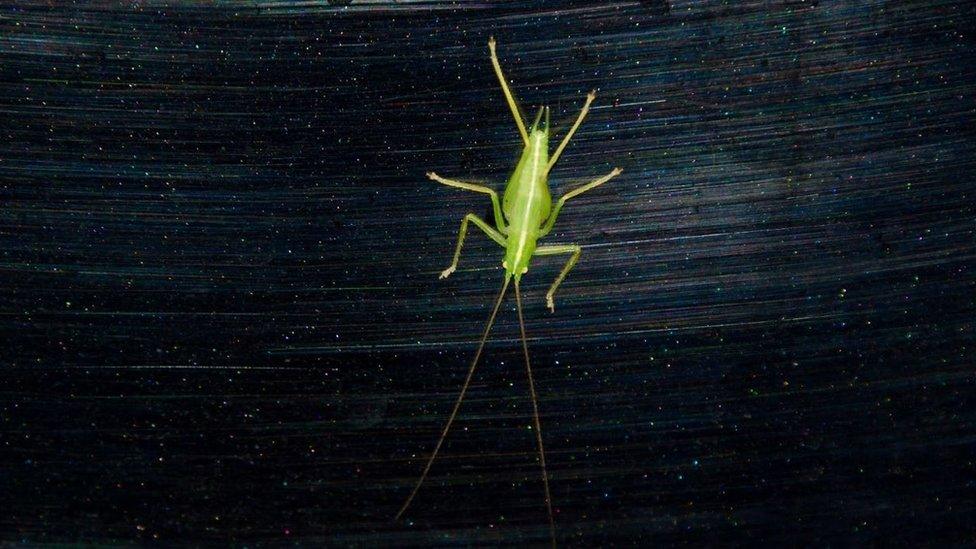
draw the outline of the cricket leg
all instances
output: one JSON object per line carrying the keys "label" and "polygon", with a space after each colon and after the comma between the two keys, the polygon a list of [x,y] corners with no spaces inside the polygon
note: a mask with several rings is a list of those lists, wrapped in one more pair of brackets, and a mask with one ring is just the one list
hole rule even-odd
{"label": "cricket leg", "polygon": [[440,176],[433,172],[428,172],[427,176],[432,180],[445,185],[477,192],[488,194],[492,202],[493,209],[496,225],[502,233],[507,233],[507,228],[496,191],[486,186],[463,182],[451,179],[447,179]]}
{"label": "cricket leg", "polygon": [[535,254],[540,256],[551,255],[572,254],[557,278],[551,286],[546,295],[547,306],[550,310],[550,312],[554,312],[554,301],[553,297],[556,290],[561,283],[579,259],[581,252],[581,247],[575,243],[568,245],[557,245],[541,246],[536,249]]}
{"label": "cricket leg", "polygon": [[503,73],[495,52],[496,44],[494,38],[490,36],[489,43],[491,61],[501,86],[507,102],[511,110],[516,122],[521,136],[525,144],[528,145],[529,141],[527,132],[521,114],[514,98],[510,90],[506,79]]}
{"label": "cricket leg", "polygon": [[622,169],[618,168],[614,168],[610,173],[576,189],[571,191],[559,198],[542,229],[540,229],[539,237],[544,236],[550,232],[555,222],[557,216],[566,201],[603,184],[622,173]]}
{"label": "cricket leg", "polygon": [[589,93],[585,103],[578,117],[550,159],[546,170],[551,170],[566,146],[581,124],[589,110],[591,104],[595,98],[596,94],[595,90]]}
{"label": "cricket leg", "polygon": [[463,243],[467,230],[469,221],[473,222],[493,240],[501,246],[505,247],[505,237],[500,233],[491,227],[483,220],[473,213],[469,213],[463,218],[460,229],[454,257],[451,265],[441,273],[439,278],[446,278],[455,271],[458,263]]}

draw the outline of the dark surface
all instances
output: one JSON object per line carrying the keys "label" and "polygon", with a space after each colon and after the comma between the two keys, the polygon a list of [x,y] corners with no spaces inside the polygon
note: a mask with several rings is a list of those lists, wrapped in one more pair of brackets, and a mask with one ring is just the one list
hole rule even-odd
{"label": "dark surface", "polygon": [[488,62],[487,37],[496,35],[502,63],[526,111],[549,103],[560,126],[568,126],[590,88],[600,89],[595,108],[551,177],[554,196],[620,165],[624,175],[568,204],[548,242],[579,242],[585,251],[548,313],[542,297],[563,259],[540,259],[522,282],[561,543],[584,545],[765,542],[779,544],[974,543],[976,476],[974,153],[974,8],[972,2],[755,2],[469,3],[403,1],[398,3],[230,3],[219,9],[126,7],[44,8],[27,1],[0,8],[0,542],[60,541],[342,545],[545,542],[548,536],[514,311],[505,306],[456,427],[404,522],[391,523],[446,419],[501,278],[501,250],[473,231],[456,274],[442,282],[462,215],[487,212],[486,197],[433,184],[423,172],[504,184],[520,142]]}

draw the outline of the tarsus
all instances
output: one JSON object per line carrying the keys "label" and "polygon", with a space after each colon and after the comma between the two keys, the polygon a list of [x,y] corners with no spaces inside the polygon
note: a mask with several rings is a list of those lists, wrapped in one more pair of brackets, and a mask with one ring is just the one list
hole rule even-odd
{"label": "tarsus", "polygon": [[555,527],[549,485],[541,428],[541,424],[536,394],[529,356],[520,295],[519,282],[515,281],[515,291],[522,344],[528,377],[529,387],[532,399],[534,426],[538,447],[545,493],[545,497],[548,514],[552,546],[556,547]]}
{"label": "tarsus", "polygon": [[[501,304],[511,278],[506,276],[476,352],[454,407],[445,425],[438,441],[415,487],[397,514],[394,520],[399,520],[411,503],[426,478],[431,467],[442,445],[458,412],[475,370],[489,333]],[[548,503],[548,484],[547,486],[547,505]],[[550,522],[552,521],[550,508]]]}

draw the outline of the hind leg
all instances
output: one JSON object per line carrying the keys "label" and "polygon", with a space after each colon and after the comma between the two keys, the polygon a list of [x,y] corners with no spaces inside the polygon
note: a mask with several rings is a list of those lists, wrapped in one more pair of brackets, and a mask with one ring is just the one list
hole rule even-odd
{"label": "hind leg", "polygon": [[491,60],[503,92],[517,124],[521,136],[526,146],[529,143],[528,136],[523,120],[516,102],[510,90],[506,79],[503,73],[495,51],[496,43],[492,36],[489,40],[489,45]]}
{"label": "hind leg", "polygon": [[566,146],[581,124],[587,114],[591,104],[595,98],[596,93],[595,90],[589,93],[585,103],[577,119],[550,159],[546,170],[551,170]]}

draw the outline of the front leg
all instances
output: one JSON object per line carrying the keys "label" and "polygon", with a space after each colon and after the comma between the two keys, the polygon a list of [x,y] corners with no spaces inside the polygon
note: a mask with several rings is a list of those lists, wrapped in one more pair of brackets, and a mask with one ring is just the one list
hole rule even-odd
{"label": "front leg", "polygon": [[488,187],[480,185],[444,178],[433,172],[428,172],[427,175],[430,179],[445,185],[477,192],[488,194],[492,202],[493,209],[496,225],[503,234],[507,234],[507,228],[496,191]]}
{"label": "front leg", "polygon": [[556,290],[576,263],[581,255],[581,247],[575,243],[568,245],[558,245],[540,246],[535,250],[535,254],[540,256],[551,255],[572,254],[557,278],[551,286],[546,295],[546,302],[550,312],[554,312],[554,301],[553,297]]}
{"label": "front leg", "polygon": [[468,213],[462,221],[455,252],[453,259],[452,264],[439,275],[441,279],[446,278],[455,271],[458,263],[464,239],[465,239],[469,221],[473,222],[487,234],[490,238],[503,247],[505,246],[505,237],[494,229],[478,216],[472,213]]}

